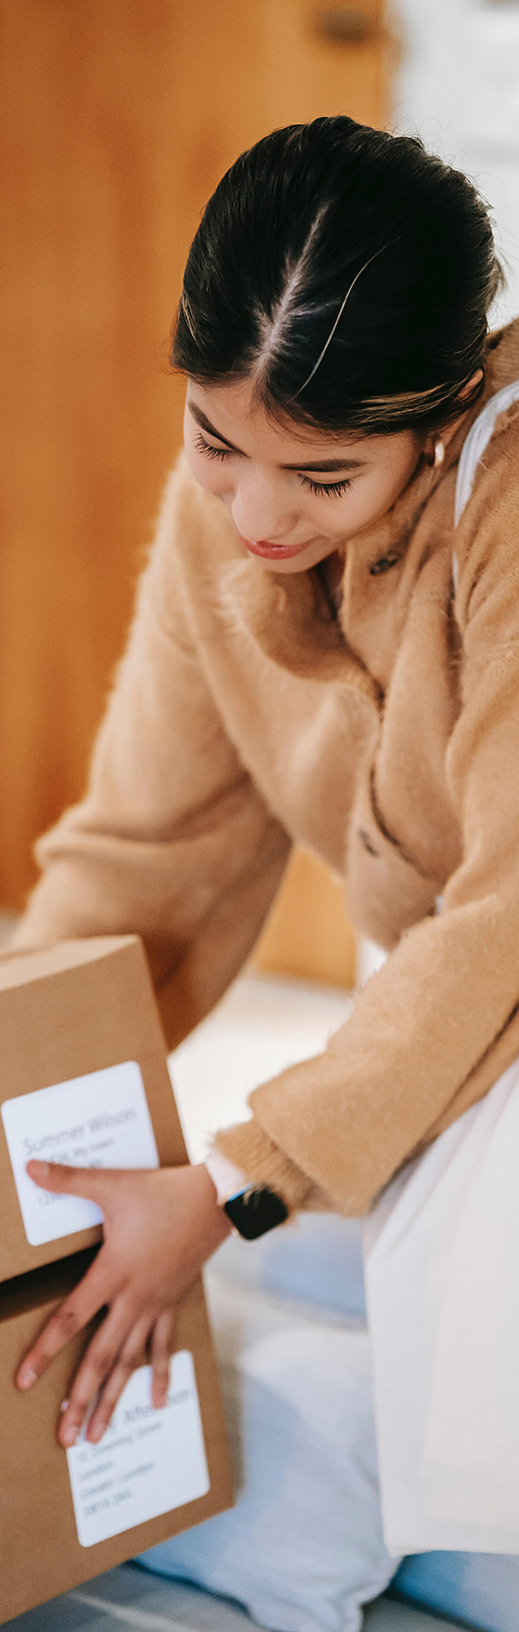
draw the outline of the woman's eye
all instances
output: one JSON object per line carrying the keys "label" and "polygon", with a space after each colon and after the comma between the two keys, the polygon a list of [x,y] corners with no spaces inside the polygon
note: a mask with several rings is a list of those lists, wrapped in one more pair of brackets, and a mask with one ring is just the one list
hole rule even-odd
{"label": "woman's eye", "polygon": [[[301,473],[300,480],[311,492],[318,495],[325,494],[332,496],[339,496],[349,489],[352,485],[351,479],[346,478],[334,483],[323,483],[317,482]],[[202,433],[198,432],[195,438],[195,447],[209,459],[224,460],[231,456],[232,449],[216,447],[208,443]]]}
{"label": "woman's eye", "polygon": [[301,475],[301,481],[313,494],[326,494],[330,496],[339,496],[352,487],[352,483],[351,479],[345,478],[340,481],[328,484],[316,482],[307,476]]}
{"label": "woman's eye", "polygon": [[195,446],[203,453],[210,458],[219,459],[224,459],[229,456],[231,450],[229,449],[214,447],[207,442],[201,433],[198,433],[195,438]]}

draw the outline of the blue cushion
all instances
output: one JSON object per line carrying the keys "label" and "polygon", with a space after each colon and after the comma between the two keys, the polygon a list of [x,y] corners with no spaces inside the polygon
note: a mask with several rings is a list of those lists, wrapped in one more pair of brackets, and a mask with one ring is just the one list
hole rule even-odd
{"label": "blue cushion", "polygon": [[437,1551],[418,1555],[404,1559],[392,1586],[401,1597],[463,1621],[485,1632],[519,1632],[519,1556]]}

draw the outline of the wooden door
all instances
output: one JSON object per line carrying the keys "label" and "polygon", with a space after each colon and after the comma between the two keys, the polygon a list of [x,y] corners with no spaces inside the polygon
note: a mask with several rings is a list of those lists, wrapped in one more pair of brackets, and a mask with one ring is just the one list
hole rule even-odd
{"label": "wooden door", "polygon": [[179,294],[183,265],[202,207],[221,174],[240,151],[276,125],[344,111],[376,125],[385,119],[387,66],[379,0],[355,0],[355,5],[321,6],[308,0],[129,0],[120,6],[101,0],[0,0],[0,86],[1,208],[0,320],[2,426],[0,588],[0,906],[18,909],[34,876],[31,842],[82,790],[89,751],[130,614],[135,579],[151,534],[163,482],[180,441],[184,384],[167,374],[167,336]]}

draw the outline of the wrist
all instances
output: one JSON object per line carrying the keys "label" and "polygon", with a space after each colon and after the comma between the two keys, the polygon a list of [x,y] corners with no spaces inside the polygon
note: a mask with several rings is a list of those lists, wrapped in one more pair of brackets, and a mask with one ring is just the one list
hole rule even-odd
{"label": "wrist", "polygon": [[223,1206],[219,1201],[216,1185],[205,1163],[194,1165],[191,1170],[197,1177],[197,1184],[199,1188],[200,1203],[208,1219],[210,1226],[211,1233],[214,1233],[214,1251],[231,1232],[231,1223],[226,1214]]}

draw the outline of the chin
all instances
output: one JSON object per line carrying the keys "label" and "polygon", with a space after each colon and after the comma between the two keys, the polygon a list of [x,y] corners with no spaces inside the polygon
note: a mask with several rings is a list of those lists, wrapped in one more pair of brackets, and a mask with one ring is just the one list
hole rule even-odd
{"label": "chin", "polygon": [[254,557],[251,555],[250,559],[255,560],[267,571],[274,575],[292,575],[307,570],[308,563],[299,558],[295,558],[277,562],[277,561],[267,558]]}

